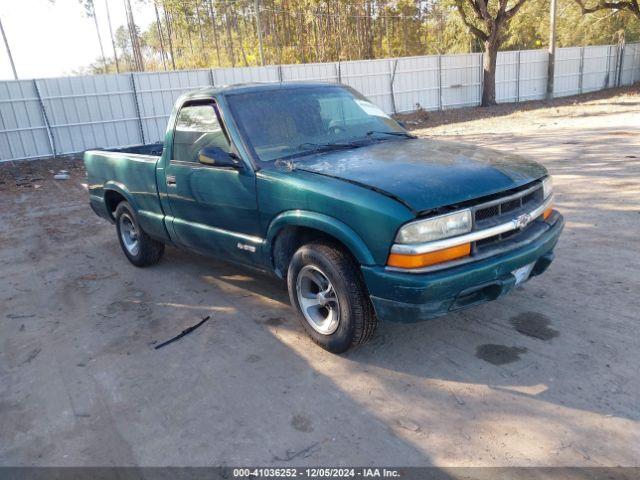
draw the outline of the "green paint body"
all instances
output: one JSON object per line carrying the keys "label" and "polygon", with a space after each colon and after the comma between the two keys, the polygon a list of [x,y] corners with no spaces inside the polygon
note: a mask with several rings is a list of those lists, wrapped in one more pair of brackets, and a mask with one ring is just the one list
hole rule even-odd
{"label": "green paint body", "polygon": [[[349,250],[360,265],[377,313],[381,319],[396,321],[415,321],[438,316],[450,311],[497,298],[513,287],[509,272],[528,263],[537,262],[534,274],[540,274],[548,265],[563,224],[562,217],[555,212],[555,221],[538,241],[506,254],[433,273],[417,274],[388,271],[385,265],[397,231],[403,224],[420,216],[510,190],[540,179],[547,174],[542,166],[513,155],[461,144],[420,139],[391,140],[356,149],[311,155],[297,160],[293,169],[283,165],[266,166],[254,158],[229,109],[227,99],[235,93],[258,89],[318,87],[318,84],[278,84],[201,90],[180,97],[169,120],[164,143],[124,149],[86,151],[85,156],[91,206],[99,216],[112,220],[112,213],[108,207],[110,196],[117,195],[127,200],[137,212],[141,227],[150,235],[167,243],[274,273],[273,251],[274,241],[283,228],[293,226],[315,229],[338,240]],[[195,101],[215,101],[235,152],[241,160],[241,168],[223,168],[172,160],[173,131],[177,113],[183,104]],[[494,295],[481,296],[467,305],[457,305],[456,300],[465,290],[493,282],[504,286]],[[167,186],[167,176],[175,176],[176,186]]]}

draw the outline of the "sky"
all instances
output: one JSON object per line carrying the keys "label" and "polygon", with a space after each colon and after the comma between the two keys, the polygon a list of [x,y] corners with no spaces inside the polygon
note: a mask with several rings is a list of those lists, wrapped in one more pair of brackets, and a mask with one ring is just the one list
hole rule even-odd
{"label": "sky", "polygon": [[[93,19],[84,16],[84,9],[78,0],[56,0],[54,4],[49,0],[0,0],[0,16],[12,53],[19,79],[65,76],[80,68],[96,61],[100,56],[100,50]],[[97,16],[106,57],[113,57],[104,2],[108,1],[114,33],[118,26],[127,24],[123,0],[95,0]],[[152,8],[145,7],[132,0],[135,21],[138,26],[144,29],[156,18]],[[0,36],[0,80],[14,79],[5,47]]]}

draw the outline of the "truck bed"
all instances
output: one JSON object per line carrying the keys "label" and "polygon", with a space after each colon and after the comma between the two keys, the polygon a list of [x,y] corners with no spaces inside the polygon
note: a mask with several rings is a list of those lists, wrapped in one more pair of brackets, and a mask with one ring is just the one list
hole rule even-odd
{"label": "truck bed", "polygon": [[[166,238],[166,230],[164,226],[164,214],[158,194],[156,175],[156,168],[163,150],[163,144],[156,144],[144,145],[121,148],[85,151],[84,158],[87,171],[88,186],[91,204],[95,212],[106,218],[112,218],[113,212],[120,198],[127,198],[137,213],[139,222],[144,230],[157,238]],[[105,195],[105,189],[114,192],[109,195]]]}
{"label": "truck bed", "polygon": [[147,155],[150,156],[161,156],[163,151],[163,143],[161,142],[152,144],[138,145],[124,147],[104,149],[96,149],[91,151],[100,152],[109,152],[125,154]]}

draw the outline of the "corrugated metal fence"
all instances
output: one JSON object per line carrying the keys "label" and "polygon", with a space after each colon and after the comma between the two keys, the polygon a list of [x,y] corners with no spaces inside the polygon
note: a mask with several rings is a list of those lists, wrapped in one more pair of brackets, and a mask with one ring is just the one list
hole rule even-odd
{"label": "corrugated metal fence", "polygon": [[[39,158],[80,152],[90,148],[104,148],[156,142],[163,138],[168,118],[176,98],[183,92],[204,86],[251,82],[323,81],[344,83],[357,89],[388,113],[408,112],[418,109],[435,110],[478,105],[481,99],[482,81],[482,54],[427,56],[314,64],[206,69],[199,70],[71,77],[0,82],[0,161]],[[640,44],[628,44],[622,50],[615,46],[574,47],[557,49],[553,95],[564,96],[604,89],[619,85],[630,85],[640,79]],[[548,56],[545,50],[499,52],[496,80],[497,102],[515,102],[545,98]]]}

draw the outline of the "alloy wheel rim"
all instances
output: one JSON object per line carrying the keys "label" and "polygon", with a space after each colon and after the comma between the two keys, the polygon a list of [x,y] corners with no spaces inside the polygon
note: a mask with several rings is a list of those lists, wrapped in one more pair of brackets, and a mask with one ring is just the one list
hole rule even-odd
{"label": "alloy wheel rim", "polygon": [[296,280],[296,289],[298,301],[300,308],[305,319],[314,330],[323,335],[329,335],[335,332],[339,326],[340,318],[340,305],[333,285],[324,272],[317,267],[312,265],[307,265],[300,270]]}
{"label": "alloy wheel rim", "polygon": [[139,251],[139,236],[138,231],[131,217],[127,213],[123,213],[120,217],[119,221],[121,238],[124,245],[129,254],[133,256],[137,256]]}

